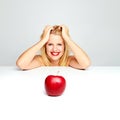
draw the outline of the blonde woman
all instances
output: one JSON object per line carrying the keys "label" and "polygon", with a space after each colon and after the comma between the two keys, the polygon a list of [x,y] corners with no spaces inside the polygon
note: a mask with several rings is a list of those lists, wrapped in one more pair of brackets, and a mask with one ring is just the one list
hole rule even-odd
{"label": "blonde woman", "polygon": [[[39,41],[34,45],[28,49],[20,55],[16,62],[16,64],[20,69],[25,70],[36,68],[42,66],[69,66],[78,69],[85,69],[89,67],[90,65],[90,60],[88,56],[78,45],[74,43],[69,34],[69,31],[67,26],[63,25],[57,25],[53,26],[47,25],[44,29]],[[73,55],[69,55],[69,51],[70,49],[73,53]],[[42,53],[39,55],[37,54],[39,50]]]}

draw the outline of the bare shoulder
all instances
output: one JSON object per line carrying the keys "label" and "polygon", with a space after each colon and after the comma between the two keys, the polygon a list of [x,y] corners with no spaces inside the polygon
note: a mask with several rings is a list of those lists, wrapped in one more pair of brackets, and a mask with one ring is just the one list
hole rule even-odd
{"label": "bare shoulder", "polygon": [[45,65],[43,63],[42,56],[40,55],[36,55],[34,58],[34,60],[38,62],[40,65],[40,66]]}
{"label": "bare shoulder", "polygon": [[74,56],[68,56],[67,65],[70,66],[71,61],[75,60],[74,59]]}
{"label": "bare shoulder", "polygon": [[42,58],[41,55],[37,55],[33,58],[37,60],[38,60]]}
{"label": "bare shoulder", "polygon": [[76,58],[72,55],[68,57],[69,62],[70,61]]}
{"label": "bare shoulder", "polygon": [[69,58],[69,62],[68,66],[78,69],[81,69],[81,65],[79,64],[74,56],[69,56],[68,60]]}

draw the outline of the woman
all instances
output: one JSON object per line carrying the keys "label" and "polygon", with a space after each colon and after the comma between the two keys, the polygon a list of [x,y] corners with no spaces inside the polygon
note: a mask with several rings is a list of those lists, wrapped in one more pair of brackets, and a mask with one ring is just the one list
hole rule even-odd
{"label": "woman", "polygon": [[[90,60],[88,56],[78,45],[73,42],[69,34],[69,32],[68,28],[64,25],[59,25],[51,26],[49,25],[45,27],[42,34],[40,38],[40,41],[22,53],[16,62],[16,64],[20,69],[25,70],[36,68],[42,66],[69,66],[78,69],[85,69],[89,67],[90,65]],[[69,53],[69,47],[73,53],[74,54],[70,56]],[[39,55],[37,54],[40,49],[41,51],[41,55]]]}

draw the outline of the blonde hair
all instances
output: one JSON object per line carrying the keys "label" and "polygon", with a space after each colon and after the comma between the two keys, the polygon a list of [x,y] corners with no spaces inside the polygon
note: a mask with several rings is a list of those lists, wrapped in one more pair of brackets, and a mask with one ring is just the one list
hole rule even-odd
{"label": "blonde hair", "polygon": [[[64,54],[62,56],[59,61],[59,65],[62,66],[67,66],[68,57],[69,53],[69,49],[68,46],[64,40],[64,46],[65,46],[64,50]],[[51,63],[47,56],[46,51],[46,47],[45,46],[47,45],[44,45],[41,49],[41,55],[43,60],[43,64],[46,66],[51,66]],[[50,32],[50,34],[60,35],[62,38],[62,27],[57,25],[56,25],[54,26],[53,27],[53,28]],[[41,40],[43,35],[44,33],[44,31],[41,36]]]}

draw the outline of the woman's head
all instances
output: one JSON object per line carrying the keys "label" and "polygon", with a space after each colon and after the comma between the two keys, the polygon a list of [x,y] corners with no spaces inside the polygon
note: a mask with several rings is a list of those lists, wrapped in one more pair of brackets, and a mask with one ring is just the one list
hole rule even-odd
{"label": "woman's head", "polygon": [[68,47],[62,36],[62,28],[63,27],[57,25],[53,26],[53,28],[50,32],[50,36],[48,42],[42,47],[41,52],[42,57],[45,65],[47,66],[51,65],[51,62],[58,62],[58,65],[63,66],[65,66],[67,64],[68,54],[69,54]]}

